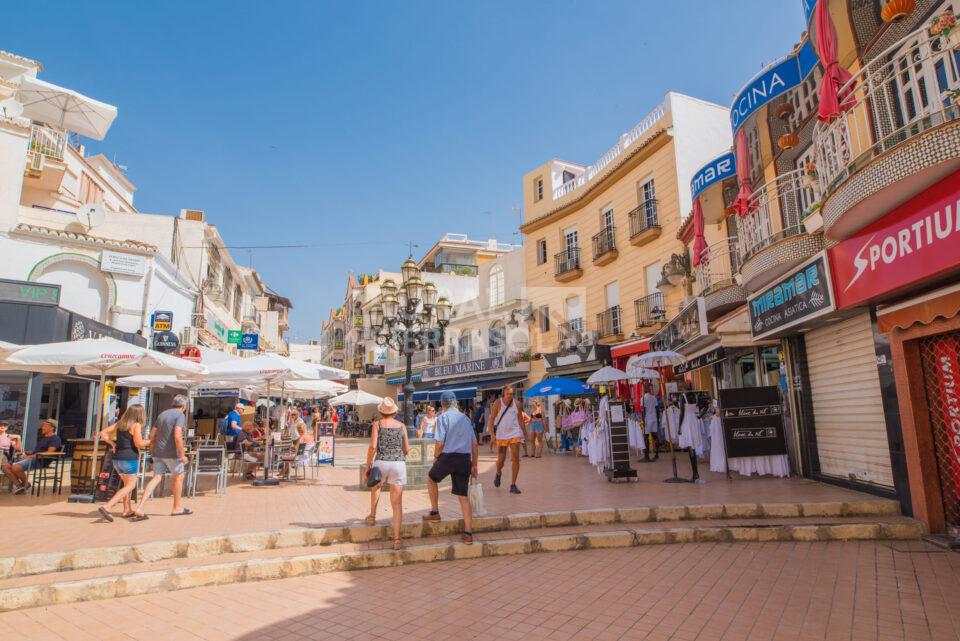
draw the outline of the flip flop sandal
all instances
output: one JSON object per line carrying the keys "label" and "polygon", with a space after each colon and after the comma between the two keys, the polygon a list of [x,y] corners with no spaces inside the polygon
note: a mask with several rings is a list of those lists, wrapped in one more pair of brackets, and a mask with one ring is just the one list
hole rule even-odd
{"label": "flip flop sandal", "polygon": [[376,518],[372,516],[367,516],[364,520],[364,524],[368,526],[375,526],[376,524]]}
{"label": "flip flop sandal", "polygon": [[179,512],[171,514],[171,516],[172,516],[190,515],[194,513],[189,509],[187,508],[183,508],[183,510]]}
{"label": "flip flop sandal", "polygon": [[149,519],[149,516],[145,514],[138,514],[133,517],[132,521],[137,522],[144,521]]}
{"label": "flip flop sandal", "polygon": [[121,518],[127,519],[131,519],[135,517],[137,513],[133,512],[129,512],[131,513],[125,513],[121,515]]}
{"label": "flip flop sandal", "polygon": [[113,516],[103,507],[98,507],[98,511],[102,518],[108,522],[114,522]]}
{"label": "flip flop sandal", "polygon": [[402,545],[400,540],[398,539],[393,541],[393,550],[398,551],[402,549]]}

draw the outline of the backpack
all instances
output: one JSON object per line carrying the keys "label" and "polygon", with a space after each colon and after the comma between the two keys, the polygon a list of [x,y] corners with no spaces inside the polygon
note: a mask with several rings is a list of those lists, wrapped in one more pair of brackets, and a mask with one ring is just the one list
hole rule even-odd
{"label": "backpack", "polygon": [[221,420],[219,427],[219,435],[229,436],[230,434],[229,418],[229,414]]}

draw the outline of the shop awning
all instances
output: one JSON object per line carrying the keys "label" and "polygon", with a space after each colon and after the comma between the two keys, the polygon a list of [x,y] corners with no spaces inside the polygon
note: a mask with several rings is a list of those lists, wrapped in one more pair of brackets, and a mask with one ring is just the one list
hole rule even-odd
{"label": "shop awning", "polygon": [[[428,387],[414,392],[412,400],[416,402],[439,401],[443,391],[453,391],[458,400],[474,399],[479,391],[495,389],[502,387],[512,382],[519,382],[524,377],[506,377],[503,378],[456,382],[434,387]],[[398,401],[403,401],[405,395],[401,392],[398,396]]]}
{"label": "shop awning", "polygon": [[[393,376],[386,379],[386,384],[391,385],[403,385],[405,382],[405,375],[400,375],[398,376]],[[412,382],[416,383],[421,381],[421,375],[419,372],[413,374],[411,378]]]}
{"label": "shop awning", "polygon": [[629,340],[611,347],[611,357],[617,358],[641,354],[650,351],[650,337],[644,337]]}

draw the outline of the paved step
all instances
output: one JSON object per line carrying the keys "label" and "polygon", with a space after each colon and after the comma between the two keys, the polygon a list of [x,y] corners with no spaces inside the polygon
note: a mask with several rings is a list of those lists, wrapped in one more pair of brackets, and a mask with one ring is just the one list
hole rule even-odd
{"label": "paved step", "polygon": [[[0,579],[85,569],[149,563],[178,558],[205,559],[225,554],[387,540],[392,537],[389,525],[364,526],[344,524],[330,527],[300,528],[151,542],[132,545],[92,548],[0,558]],[[680,506],[654,506],[514,514],[503,516],[475,517],[473,526],[476,533],[583,525],[676,522],[707,519],[834,517],[881,517],[899,515],[898,503],[887,500],[865,500],[854,502],[782,503],[754,504],[715,504]],[[446,519],[438,522],[404,523],[402,536],[409,539],[456,534],[462,530],[462,519]]]}
{"label": "paved step", "polygon": [[638,527],[623,528],[621,524],[570,525],[565,528],[538,527],[518,538],[508,531],[497,532],[472,545],[461,544],[454,536],[430,537],[399,551],[388,549],[382,542],[344,543],[342,549],[317,551],[306,546],[270,552],[241,552],[222,562],[197,565],[196,559],[182,558],[156,562],[126,573],[119,567],[75,571],[69,575],[75,580],[47,583],[33,581],[62,579],[62,574],[6,580],[7,587],[0,588],[0,611],[178,590],[204,586],[295,577],[311,574],[405,565],[417,563],[548,552],[685,543],[801,542],[868,540],[916,540],[923,534],[922,524],[903,517],[883,517],[845,522],[838,518],[820,520],[808,517],[798,521],[788,518],[737,520],[727,524],[698,519],[678,528],[674,522],[651,522]]}

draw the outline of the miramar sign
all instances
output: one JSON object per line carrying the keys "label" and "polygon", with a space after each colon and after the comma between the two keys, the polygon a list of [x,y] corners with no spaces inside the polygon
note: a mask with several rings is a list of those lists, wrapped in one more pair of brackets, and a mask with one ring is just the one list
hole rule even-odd
{"label": "miramar sign", "polygon": [[751,335],[755,340],[779,333],[789,328],[836,310],[825,253],[821,252],[788,275],[780,279],[763,291],[748,299],[748,306],[751,324]]}
{"label": "miramar sign", "polygon": [[489,371],[501,369],[505,367],[505,356],[494,357],[459,363],[455,363],[430,367],[426,368],[422,374],[421,379],[425,381],[470,374],[484,373]]}
{"label": "miramar sign", "polygon": [[750,115],[772,100],[800,84],[814,68],[819,61],[808,39],[797,52],[770,66],[748,83],[737,95],[731,107],[731,123],[734,134]]}
{"label": "miramar sign", "polygon": [[692,199],[696,200],[699,195],[708,187],[718,182],[735,175],[735,156],[732,152],[728,152],[711,161],[699,170],[693,177],[691,181],[691,189]]}

